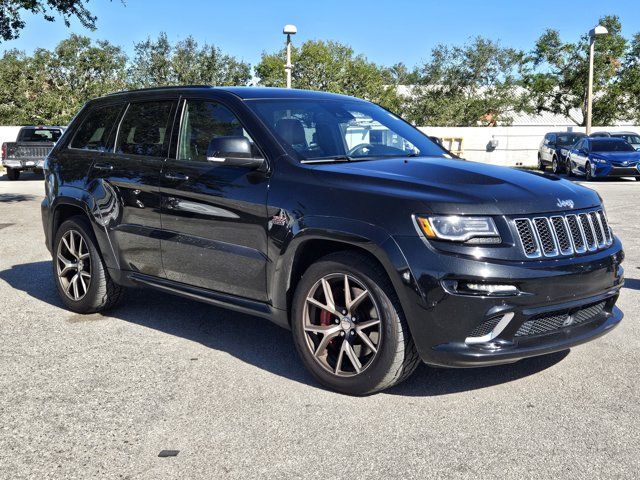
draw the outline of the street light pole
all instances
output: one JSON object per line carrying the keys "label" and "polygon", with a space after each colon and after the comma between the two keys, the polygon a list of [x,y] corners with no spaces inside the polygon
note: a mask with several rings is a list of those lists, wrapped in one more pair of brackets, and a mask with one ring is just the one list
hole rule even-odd
{"label": "street light pole", "polygon": [[589,31],[589,37],[590,41],[589,48],[589,67],[588,78],[587,101],[586,135],[591,134],[592,122],[593,94],[593,76],[594,62],[595,44],[596,36],[600,35],[604,35],[608,33],[608,30],[603,26],[599,25]]}
{"label": "street light pole", "polygon": [[291,62],[291,35],[295,35],[297,32],[297,28],[293,25],[289,24],[284,26],[283,32],[286,36],[286,62],[285,66],[286,78],[286,88],[292,88],[292,70],[293,66]]}

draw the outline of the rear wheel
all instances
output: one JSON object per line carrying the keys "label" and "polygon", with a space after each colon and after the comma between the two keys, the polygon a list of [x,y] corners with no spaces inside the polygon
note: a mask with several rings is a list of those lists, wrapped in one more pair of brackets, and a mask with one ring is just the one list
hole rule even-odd
{"label": "rear wheel", "polygon": [[592,166],[590,163],[591,162],[587,162],[585,166],[585,174],[586,180],[590,181],[594,180]]}
{"label": "rear wheel", "polygon": [[54,256],[53,267],[58,293],[65,304],[70,310],[80,313],[91,313],[105,310],[116,305],[122,296],[123,290],[119,285],[115,284],[109,275],[98,250],[94,235],[88,222],[84,217],[76,216],[63,222],[56,234],[53,247]]}
{"label": "rear wheel", "polygon": [[571,161],[568,157],[566,160],[565,167],[566,173],[568,177],[573,177],[574,175],[573,170],[573,166]]}
{"label": "rear wheel", "polygon": [[292,329],[296,348],[304,364],[319,382],[330,388],[347,394],[358,395],[370,394],[392,386],[407,378],[415,369],[419,362],[418,354],[393,287],[381,267],[375,265],[366,257],[357,253],[338,252],[322,258],[307,270],[297,286],[292,307]]}
{"label": "rear wheel", "polygon": [[7,167],[6,170],[8,179],[12,181],[17,180],[20,178],[20,170],[15,169],[13,168]]}

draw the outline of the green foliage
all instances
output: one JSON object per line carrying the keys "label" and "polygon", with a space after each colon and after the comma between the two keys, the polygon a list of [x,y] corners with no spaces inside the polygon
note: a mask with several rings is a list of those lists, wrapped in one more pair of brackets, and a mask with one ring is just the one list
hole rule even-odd
{"label": "green foliage", "polygon": [[56,14],[61,15],[66,26],[70,26],[70,18],[75,17],[84,27],[94,30],[96,19],[84,5],[89,0],[0,0],[0,39],[6,41],[18,38],[21,30],[25,27],[25,22],[22,18],[21,14],[26,12],[35,15],[42,15],[46,21],[54,21]]}
{"label": "green foliage", "polygon": [[6,52],[0,60],[0,121],[5,124],[66,124],[87,100],[117,90],[125,89],[124,74],[126,57],[120,48],[105,41],[92,42],[88,37],[74,35],[58,44],[54,50],[37,49],[31,57],[21,52],[13,51]]}
{"label": "green foliage", "polygon": [[640,124],[640,33],[638,33],[632,38],[628,49],[623,60],[621,73],[618,81],[615,87],[620,93],[621,107],[628,120],[634,120]]}
{"label": "green foliage", "polygon": [[[541,112],[546,111],[572,117],[575,122],[584,125],[586,121],[586,106],[589,51],[589,37],[585,34],[575,43],[563,42],[557,30],[547,30],[537,41],[534,49],[527,58],[523,70],[523,84],[530,96],[530,104],[535,111]],[[621,34],[621,24],[617,16],[607,16],[600,19],[600,24],[605,26],[609,31],[609,35],[599,36],[595,44],[594,73],[593,125],[606,125],[626,116],[621,99],[625,94],[619,81],[623,73],[623,58],[627,49],[627,41]],[[582,112],[581,118],[572,114],[576,108]]]}
{"label": "green foliage", "polygon": [[[354,96],[372,101],[397,112],[401,105],[401,101],[392,82],[392,74],[386,69],[368,61],[363,55],[356,55],[351,47],[337,42],[317,40],[304,42],[300,47],[292,47],[292,62],[294,66],[292,74],[292,83],[295,88],[326,91]],[[263,53],[261,60],[255,70],[262,86],[285,87],[284,66],[287,52],[283,49],[274,53]]]}
{"label": "green foliage", "polygon": [[165,33],[161,33],[157,40],[148,39],[135,45],[135,56],[129,70],[129,86],[140,88],[155,86],[182,85],[188,84],[192,85],[203,84],[215,86],[234,85],[247,85],[251,78],[251,69],[250,65],[222,52],[219,48],[206,44],[201,47],[194,38],[190,36],[174,45],[170,43]]}
{"label": "green foliage", "polygon": [[526,100],[523,92],[519,88],[519,71],[525,54],[510,48],[504,48],[498,43],[478,36],[466,45],[449,47],[444,45],[438,45],[432,50],[431,59],[423,65],[419,73],[419,85],[412,89],[413,98],[407,109],[407,117],[416,124],[425,125],[460,126],[493,125],[499,122],[504,124],[510,122],[511,114],[526,108]]}

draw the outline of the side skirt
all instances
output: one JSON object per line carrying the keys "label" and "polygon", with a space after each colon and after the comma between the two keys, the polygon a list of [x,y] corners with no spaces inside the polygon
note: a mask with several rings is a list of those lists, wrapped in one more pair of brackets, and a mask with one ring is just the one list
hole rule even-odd
{"label": "side skirt", "polygon": [[121,280],[123,276],[129,281],[121,282],[130,285],[148,287],[169,293],[234,311],[265,318],[286,329],[290,329],[287,312],[276,308],[266,303],[222,293],[184,284],[167,279],[160,278],[133,272],[129,273],[121,272]]}

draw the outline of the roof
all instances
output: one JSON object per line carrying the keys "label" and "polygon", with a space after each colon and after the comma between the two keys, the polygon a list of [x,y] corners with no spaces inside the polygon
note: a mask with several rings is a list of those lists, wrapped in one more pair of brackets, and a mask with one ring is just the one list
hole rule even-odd
{"label": "roof", "polygon": [[346,99],[362,101],[361,99],[344,95],[317,91],[298,89],[292,89],[269,87],[217,87],[202,85],[185,85],[183,86],[173,86],[149,88],[116,92],[105,96],[109,97],[139,93],[150,93],[171,91],[178,92],[190,91],[195,92],[217,91],[230,93],[244,100],[257,99],[278,99],[287,98],[325,100],[337,99],[346,100]]}

